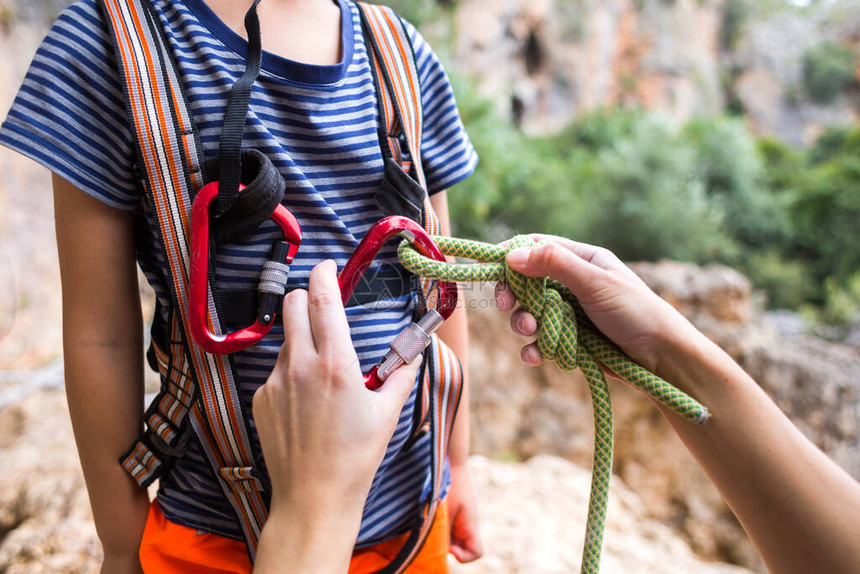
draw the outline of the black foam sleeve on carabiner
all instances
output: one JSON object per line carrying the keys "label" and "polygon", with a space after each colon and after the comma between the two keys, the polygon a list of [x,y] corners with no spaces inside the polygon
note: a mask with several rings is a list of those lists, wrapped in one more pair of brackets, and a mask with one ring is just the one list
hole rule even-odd
{"label": "black foam sleeve on carabiner", "polygon": [[[282,200],[285,192],[286,184],[283,177],[268,157],[258,150],[247,149],[242,151],[240,182],[246,186],[233,203],[222,215],[214,217],[211,223],[211,234],[217,247],[240,240],[253,232],[265,221],[270,218],[277,206]],[[221,167],[221,157],[206,160],[206,173],[217,174]]]}

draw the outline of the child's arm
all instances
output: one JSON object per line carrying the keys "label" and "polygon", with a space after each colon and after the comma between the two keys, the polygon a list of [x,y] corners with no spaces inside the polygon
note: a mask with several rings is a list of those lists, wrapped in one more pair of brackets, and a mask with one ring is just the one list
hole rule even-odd
{"label": "child's arm", "polygon": [[[438,331],[439,337],[459,356],[463,369],[463,390],[449,448],[449,458],[452,482],[447,498],[451,529],[450,550],[459,561],[464,563],[478,559],[484,553],[478,530],[478,518],[467,465],[470,441],[469,426],[468,327],[466,309],[461,296],[458,307]],[[440,221],[442,235],[451,235],[450,222],[446,190],[431,196],[430,201]]]}
{"label": "child's arm", "polygon": [[139,488],[117,461],[140,433],[143,406],[142,321],[134,250],[131,214],[107,206],[55,175],[53,179],[57,238],[63,297],[63,333],[66,389],[71,417],[98,534],[106,552],[102,572],[120,573],[141,572],[138,550],[148,510],[148,494]]}

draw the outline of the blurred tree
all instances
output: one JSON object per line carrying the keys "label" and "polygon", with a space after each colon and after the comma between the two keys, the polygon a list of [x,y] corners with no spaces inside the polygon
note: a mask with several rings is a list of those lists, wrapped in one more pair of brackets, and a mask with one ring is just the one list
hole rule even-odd
{"label": "blurred tree", "polygon": [[783,246],[787,240],[790,233],[787,211],[788,198],[774,193],[766,187],[766,180],[761,158],[757,151],[755,140],[741,119],[723,117],[694,119],[687,123],[683,130],[683,135],[696,151],[696,165],[704,181],[707,192],[712,201],[720,205],[725,214],[724,229],[746,248],[755,250]]}
{"label": "blurred tree", "polygon": [[[706,182],[697,169],[695,152],[670,125],[667,119],[657,115],[637,114],[629,122],[627,135],[596,151],[593,157],[594,165],[580,175],[581,184],[588,193],[588,199],[583,206],[588,212],[588,237],[590,241],[605,245],[627,259],[656,259],[661,257],[697,261],[713,258],[732,250],[732,242],[722,228],[723,210],[719,205],[708,200]],[[604,133],[619,133],[618,125],[610,121]]]}
{"label": "blurred tree", "polygon": [[639,110],[600,110],[584,114],[556,135],[530,138],[501,116],[490,102],[478,96],[467,82],[458,81],[458,103],[469,133],[482,159],[477,171],[450,195],[455,233],[495,241],[526,232],[546,232],[604,245],[628,260],[670,258],[700,262],[719,260],[737,267],[765,291],[772,306],[796,308],[805,301],[814,304],[828,320],[850,315],[860,264],[860,128],[827,130],[811,150],[792,149],[772,139],[755,139],[741,120],[729,117],[693,119],[678,129],[666,116]]}
{"label": "blurred tree", "polygon": [[749,8],[747,0],[726,0],[723,10],[723,16],[720,31],[720,42],[721,48],[725,51],[731,51],[735,49],[742,35],[746,21],[749,15]]}
{"label": "blurred tree", "polygon": [[826,42],[809,49],[804,56],[803,70],[804,84],[806,89],[813,101],[824,104],[831,103],[850,86],[856,83],[855,58],[851,50],[830,42]]}
{"label": "blurred tree", "polygon": [[[810,153],[810,157],[820,159],[799,179],[796,189],[796,198],[792,208],[792,215],[797,234],[799,250],[798,255],[806,260],[818,282],[823,283],[826,278],[831,276],[844,285],[860,268],[860,128],[845,129],[842,139],[826,137],[820,146],[815,146]],[[834,141],[842,141],[841,147],[834,149]]]}

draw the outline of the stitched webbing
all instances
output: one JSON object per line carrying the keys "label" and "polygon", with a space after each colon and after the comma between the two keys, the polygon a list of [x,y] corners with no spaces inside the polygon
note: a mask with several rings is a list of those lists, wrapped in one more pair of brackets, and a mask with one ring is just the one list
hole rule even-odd
{"label": "stitched webbing", "polygon": [[[148,0],[102,0],[105,17],[109,25],[119,68],[123,78],[128,115],[134,128],[139,166],[145,175],[147,196],[157,217],[157,229],[165,263],[169,269],[167,277],[172,302],[182,327],[184,342],[182,351],[187,357],[189,372],[194,374],[200,397],[191,411],[192,422],[209,461],[216,470],[248,466],[254,458],[242,404],[234,382],[233,367],[228,357],[209,355],[194,344],[188,326],[188,282],[191,197],[203,185],[199,159],[202,154],[169,45],[160,17]],[[248,491],[233,482],[222,480],[218,482],[236,514],[252,555],[266,514],[265,501],[258,491]],[[186,393],[191,393],[191,376],[177,382]],[[214,311],[210,316],[216,333],[221,329]],[[144,451],[144,465],[150,462]],[[215,307],[210,294],[209,307]]]}
{"label": "stitched webbing", "polygon": [[430,259],[421,255],[406,241],[401,242],[398,251],[399,260],[410,271],[423,277],[443,281],[469,282],[476,281],[505,281],[511,288],[522,307],[534,315],[539,327],[537,343],[541,356],[556,363],[561,370],[569,371],[579,367],[585,375],[594,407],[595,434],[591,490],[581,571],[595,574],[599,567],[612,462],[613,424],[608,386],[599,362],[626,379],[644,392],[689,420],[702,424],[708,420],[708,410],[697,401],[665,381],[636,364],[626,356],[593,325],[570,290],[552,279],[528,277],[513,270],[506,264],[506,255],[512,249],[542,245],[525,236],[517,236],[504,247],[464,239],[436,236],[434,240],[445,255],[477,260],[477,264],[451,264]]}
{"label": "stitched webbing", "polygon": [[[411,160],[410,176],[426,191],[426,182],[421,159],[421,145],[423,134],[423,113],[418,72],[410,39],[400,18],[388,7],[360,2],[359,7],[379,104],[379,122],[385,126],[379,144],[388,145],[395,158],[399,147],[396,136],[402,132]],[[432,472],[430,493],[419,511],[423,520],[414,528],[410,537],[388,566],[380,570],[377,574],[393,574],[403,572],[421,548],[432,524],[443,485],[446,452],[462,388],[462,380],[459,361],[450,350],[434,337],[434,344],[426,353],[432,365],[421,389],[421,411],[426,410],[431,420],[432,454]],[[425,191],[422,208],[422,224],[430,235],[440,233],[439,221]],[[432,281],[422,281],[422,289],[426,295],[432,289]]]}

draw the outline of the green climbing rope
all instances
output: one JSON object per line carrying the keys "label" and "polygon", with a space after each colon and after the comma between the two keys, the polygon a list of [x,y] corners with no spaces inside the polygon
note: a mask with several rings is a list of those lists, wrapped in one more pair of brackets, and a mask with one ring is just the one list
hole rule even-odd
{"label": "green climbing rope", "polygon": [[521,306],[534,316],[539,326],[537,345],[542,357],[553,362],[565,372],[579,367],[585,375],[594,407],[595,444],[594,448],[591,489],[581,571],[590,574],[598,572],[601,552],[613,455],[613,422],[608,386],[598,361],[658,401],[690,420],[700,424],[706,422],[709,416],[707,408],[675,387],[636,364],[592,324],[569,289],[550,278],[532,278],[513,271],[507,266],[506,255],[512,248],[541,246],[529,237],[517,236],[503,246],[456,238],[437,236],[432,238],[446,255],[475,260],[475,264],[454,264],[438,261],[422,256],[406,241],[401,242],[398,251],[399,260],[409,271],[424,278],[458,282],[503,281],[509,285]]}

